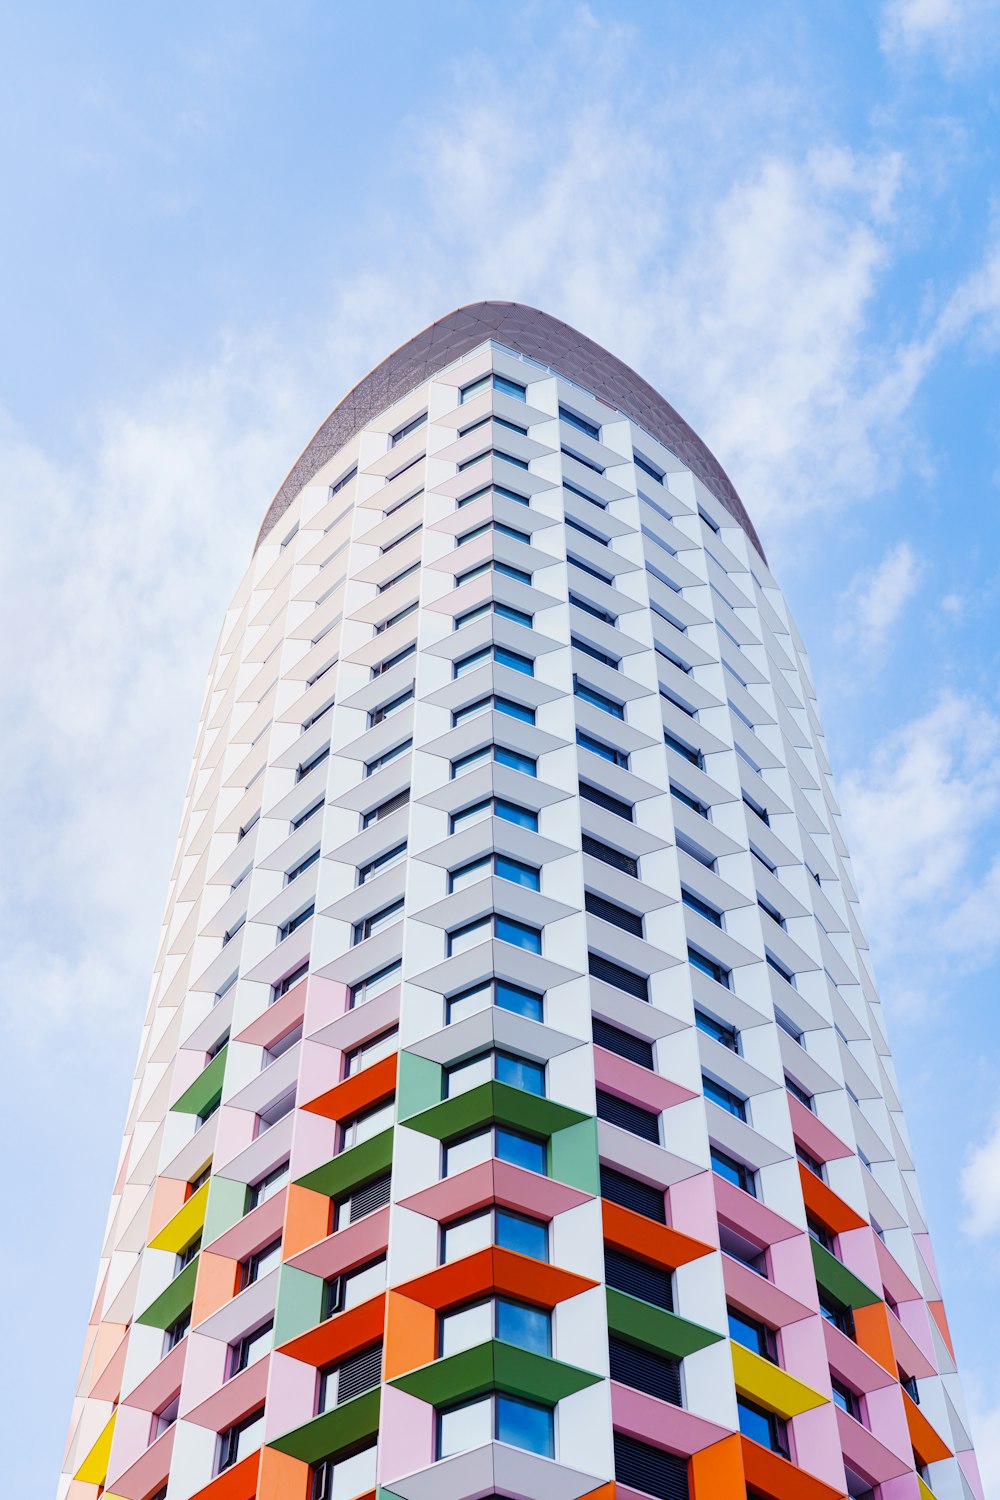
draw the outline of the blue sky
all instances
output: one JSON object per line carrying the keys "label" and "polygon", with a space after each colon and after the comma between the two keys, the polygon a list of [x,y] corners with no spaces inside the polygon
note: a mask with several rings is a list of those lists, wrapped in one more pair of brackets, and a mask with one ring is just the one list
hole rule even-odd
{"label": "blue sky", "polygon": [[80,7],[42,2],[4,13],[0,102],[0,423],[2,708],[7,752],[0,788],[8,849],[0,969],[10,1226],[0,1249],[17,1370],[2,1412],[12,1494],[50,1494],[65,1433],[206,669],[219,624],[271,495],[306,439],[347,388],[398,343],[461,301],[500,296],[538,304],[604,342],[656,383],[715,449],[747,503],[810,650],[929,1217],[990,1493],[1000,1495],[1000,1041],[995,1019],[1000,927],[1000,735],[997,488],[1000,471],[1000,219],[996,194],[1000,9],[996,0],[625,2],[310,4]]}

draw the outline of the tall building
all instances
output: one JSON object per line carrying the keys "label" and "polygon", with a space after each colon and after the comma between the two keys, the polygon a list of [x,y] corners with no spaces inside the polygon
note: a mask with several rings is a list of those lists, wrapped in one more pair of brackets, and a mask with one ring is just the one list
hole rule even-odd
{"label": "tall building", "polygon": [[61,1500],[482,1500],[745,1500],[983,1500],[805,653],[747,513],[717,461],[668,403],[613,355],[549,316],[515,304],[481,303],[455,311],[391,355],[344,399],[306,447],[267,512],[250,566],[227,613],[207,686],[59,1494]]}

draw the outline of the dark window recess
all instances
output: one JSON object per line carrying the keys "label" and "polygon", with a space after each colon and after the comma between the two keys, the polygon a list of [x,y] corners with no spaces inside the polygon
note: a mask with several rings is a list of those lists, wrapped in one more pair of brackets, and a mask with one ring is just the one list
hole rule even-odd
{"label": "dark window recess", "polygon": [[688,1469],[687,1461],[617,1431],[614,1434],[615,1477],[620,1483],[661,1500],[689,1500]]}
{"label": "dark window recess", "polygon": [[615,1125],[646,1140],[659,1144],[659,1116],[630,1101],[605,1092],[599,1089],[596,1095],[597,1118]]}
{"label": "dark window recess", "polygon": [[605,898],[588,891],[585,894],[585,907],[587,912],[631,934],[641,938],[643,934],[643,926],[641,916],[622,908]]}
{"label": "dark window recess", "polygon": [[344,1361],[339,1368],[337,1387],[337,1404],[340,1405],[354,1397],[379,1385],[381,1379],[382,1347],[381,1343]]}
{"label": "dark window recess", "polygon": [[680,1364],[678,1360],[665,1357],[611,1335],[609,1341],[610,1376],[612,1380],[677,1406],[681,1406]]}
{"label": "dark window recess", "polygon": [[595,1016],[592,1023],[594,1044],[649,1069],[654,1067],[653,1043],[622,1030]]}
{"label": "dark window recess", "polygon": [[581,799],[586,800],[630,822],[633,822],[633,809],[631,805],[583,782],[579,783],[579,791]]}
{"label": "dark window recess", "polygon": [[348,1222],[353,1223],[389,1203],[391,1192],[391,1173],[386,1173],[354,1191],[350,1198],[350,1210]]}
{"label": "dark window recess", "polygon": [[600,1164],[600,1182],[601,1196],[608,1200],[658,1223],[666,1224],[664,1191],[608,1166]]}
{"label": "dark window recess", "polygon": [[605,1278],[607,1286],[673,1313],[672,1279],[669,1273],[664,1269],[633,1258],[611,1247],[605,1246]]}
{"label": "dark window recess", "polygon": [[367,827],[379,821],[408,804],[411,790],[407,788],[364,815],[364,826]]}
{"label": "dark window recess", "polygon": [[582,841],[583,852],[620,871],[634,878],[638,878],[638,860],[633,857],[606,844],[584,833]]}
{"label": "dark window recess", "polygon": [[648,1001],[648,979],[597,954],[591,953],[588,956],[590,975],[641,1000]]}

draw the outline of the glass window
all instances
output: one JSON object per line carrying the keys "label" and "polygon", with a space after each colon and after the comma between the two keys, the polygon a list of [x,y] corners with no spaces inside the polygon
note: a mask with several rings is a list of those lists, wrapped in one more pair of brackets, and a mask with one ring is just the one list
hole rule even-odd
{"label": "glass window", "polygon": [[512,1087],[518,1088],[540,1097],[544,1097],[545,1070],[544,1065],[512,1054],[500,1052],[496,1054],[495,1072],[497,1080]]}
{"label": "glass window", "polygon": [[455,663],[453,669],[453,677],[458,678],[474,670],[485,663],[491,660],[493,655],[491,647],[485,647]]}
{"label": "glass window", "polygon": [[496,1301],[496,1337],[505,1342],[544,1355],[551,1354],[551,1320],[549,1312],[501,1297]]}
{"label": "glass window", "polygon": [[452,815],[450,821],[450,829],[453,834],[461,829],[484,820],[490,817],[492,810],[491,801],[487,799],[462,810]]}
{"label": "glass window", "polygon": [[533,777],[537,776],[537,762],[532,758],[528,756],[501,746],[496,746],[494,756],[497,763],[518,771]]}
{"label": "glass window", "polygon": [[327,1284],[330,1292],[328,1315],[357,1306],[375,1296],[386,1288],[386,1261],[383,1257]]}
{"label": "glass window", "polygon": [[259,1181],[248,1188],[248,1209],[255,1208],[280,1191],[288,1179],[289,1163],[285,1161],[275,1168]]}
{"label": "glass window", "polygon": [[499,1007],[533,1020],[543,1021],[543,997],[519,986],[498,979],[495,986],[495,1002]]}
{"label": "glass window", "polygon": [[526,400],[526,387],[498,374],[494,374],[493,379],[494,389],[522,402]]}
{"label": "glass window", "polygon": [[491,1132],[487,1130],[461,1140],[450,1143],[445,1147],[444,1158],[444,1176],[451,1176],[490,1160],[493,1153]]}
{"label": "glass window", "polygon": [[486,1211],[443,1227],[442,1242],[442,1263],[447,1263],[486,1248],[492,1243],[491,1212]]}
{"label": "glass window", "polygon": [[538,830],[538,815],[534,812],[499,798],[494,801],[494,811],[497,818],[534,831]]}
{"label": "glass window", "polygon": [[497,876],[511,882],[536,891],[540,891],[540,873],[538,869],[502,854],[496,854],[495,859],[495,872]]}
{"label": "glass window", "polygon": [[767,1448],[784,1456],[788,1454],[788,1447],[785,1423],[773,1414],[763,1410],[738,1397],[737,1401],[740,1433]]}
{"label": "glass window", "polygon": [[445,1069],[445,1097],[449,1098],[468,1091],[484,1083],[491,1081],[493,1065],[491,1053],[484,1053]]}
{"label": "glass window", "polygon": [[775,1338],[773,1332],[769,1328],[732,1307],[727,1307],[729,1338],[764,1358],[776,1363],[777,1357]]}
{"label": "glass window", "polygon": [[447,956],[452,956],[461,954],[489,938],[491,930],[491,922],[489,918],[485,918],[448,934],[447,939]]}
{"label": "glass window", "polygon": [[451,769],[452,780],[485,764],[489,763],[492,759],[492,746],[487,746],[470,753],[452,762]]}
{"label": "glass window", "polygon": [[501,1208],[496,1209],[496,1243],[499,1247],[520,1253],[543,1262],[548,1262],[548,1227],[546,1223],[523,1216]]}
{"label": "glass window", "polygon": [[531,659],[501,646],[495,646],[494,651],[494,659],[498,665],[503,665],[522,674],[532,676],[534,671],[534,665]]}
{"label": "glass window", "polygon": [[492,1301],[488,1299],[441,1316],[439,1320],[439,1356],[444,1357],[489,1341],[493,1335],[493,1312]]}
{"label": "glass window", "polygon": [[273,1347],[273,1319],[253,1332],[248,1334],[231,1347],[229,1377],[245,1369],[270,1352]]}
{"label": "glass window", "polygon": [[252,1255],[242,1265],[241,1286],[245,1287],[261,1279],[279,1266],[281,1262],[281,1241],[280,1237],[269,1245]]}
{"label": "glass window", "polygon": [[535,721],[535,710],[505,698],[497,697],[494,701],[494,706],[497,711],[524,722],[534,725]]}
{"label": "glass window", "polygon": [[713,1146],[710,1150],[711,1167],[716,1174],[750,1194],[756,1196],[754,1173],[744,1164],[737,1161]]}
{"label": "glass window", "polygon": [[442,1459],[453,1454],[470,1450],[488,1443],[492,1436],[492,1399],[485,1397],[440,1413],[438,1420],[437,1458]]}
{"label": "glass window", "polygon": [[495,1151],[498,1159],[540,1174],[546,1174],[546,1147],[544,1142],[497,1126]]}
{"label": "glass window", "polygon": [[534,954],[540,954],[542,950],[542,939],[540,930],[531,927],[526,924],[498,914],[495,918],[495,934],[498,939]]}
{"label": "glass window", "polygon": [[220,1435],[219,1473],[237,1463],[260,1447],[263,1439],[264,1421],[264,1408],[246,1418]]}
{"label": "glass window", "polygon": [[396,962],[370,976],[351,989],[351,1008],[382,994],[399,983],[401,976],[401,961]]}
{"label": "glass window", "polygon": [[547,1457],[552,1457],[554,1452],[554,1434],[553,1413],[549,1408],[508,1396],[497,1395],[496,1435],[498,1440],[515,1447]]}
{"label": "glass window", "polygon": [[398,1027],[392,1027],[348,1052],[346,1060],[346,1076],[352,1076],[377,1061],[396,1052],[398,1045]]}
{"label": "glass window", "polygon": [[486,856],[449,873],[449,892],[454,893],[462,890],[488,876],[491,872],[492,862],[490,856]]}
{"label": "glass window", "polygon": [[342,1125],[341,1144],[341,1152],[368,1140],[392,1127],[394,1118],[394,1101],[389,1102],[356,1117]]}
{"label": "glass window", "polygon": [[457,727],[466,721],[490,711],[494,701],[490,698],[486,697],[454,711],[452,715],[452,727]]}
{"label": "glass window", "polygon": [[703,1090],[706,1098],[735,1117],[743,1121],[747,1120],[747,1109],[746,1100],[742,1098],[707,1075],[703,1075]]}
{"label": "glass window", "polygon": [[346,1457],[328,1458],[314,1469],[313,1495],[319,1500],[352,1500],[355,1496],[375,1490],[377,1445],[373,1445]]}

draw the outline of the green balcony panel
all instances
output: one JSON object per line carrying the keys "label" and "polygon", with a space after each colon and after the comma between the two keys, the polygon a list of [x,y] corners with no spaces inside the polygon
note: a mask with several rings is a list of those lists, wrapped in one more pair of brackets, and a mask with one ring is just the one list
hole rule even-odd
{"label": "green balcony panel", "polygon": [[882,1298],[832,1254],[810,1237],[810,1245],[817,1284],[840,1302],[853,1308],[861,1308],[880,1302]]}
{"label": "green balcony panel", "polygon": [[324,1279],[288,1265],[282,1265],[280,1269],[275,1312],[274,1343],[276,1348],[317,1326],[323,1319]]}
{"label": "green balcony panel", "polygon": [[203,1244],[207,1245],[234,1225],[244,1216],[247,1205],[248,1188],[245,1183],[219,1176],[213,1176],[210,1181],[203,1234]]}
{"label": "green balcony panel", "polygon": [[309,1464],[315,1464],[329,1456],[334,1456],[378,1434],[381,1388],[376,1387],[316,1417],[299,1427],[270,1442],[268,1446]]}
{"label": "green balcony panel", "polygon": [[600,1195],[600,1177],[596,1118],[588,1117],[554,1134],[550,1143],[549,1168],[551,1177],[560,1182],[596,1196]]}
{"label": "green balcony panel", "polygon": [[495,1339],[437,1361],[393,1380],[391,1384],[403,1391],[438,1408],[494,1390],[553,1406],[560,1400],[599,1381],[601,1376]]}
{"label": "green balcony panel", "polygon": [[141,1324],[167,1330],[192,1304],[193,1300],[199,1260],[197,1255],[173,1280],[136,1321]]}
{"label": "green balcony panel", "polygon": [[334,1198],[338,1198],[368,1180],[391,1168],[393,1143],[393,1127],[389,1128],[366,1141],[343,1152],[332,1160],[315,1169],[296,1181],[298,1185]]}
{"label": "green balcony panel", "polygon": [[443,1069],[441,1065],[404,1049],[399,1052],[396,1097],[398,1120],[403,1121],[433,1106],[441,1100]]}
{"label": "green balcony panel", "polygon": [[212,1102],[221,1094],[228,1050],[228,1043],[211,1061],[171,1107],[172,1111],[198,1115],[204,1114]]}
{"label": "green balcony panel", "polygon": [[455,1138],[495,1122],[545,1139],[588,1118],[580,1112],[494,1080],[443,1101],[407,1119],[407,1126],[442,1141]]}
{"label": "green balcony panel", "polygon": [[722,1335],[608,1286],[606,1292],[609,1331],[655,1352],[680,1359],[722,1340]]}

